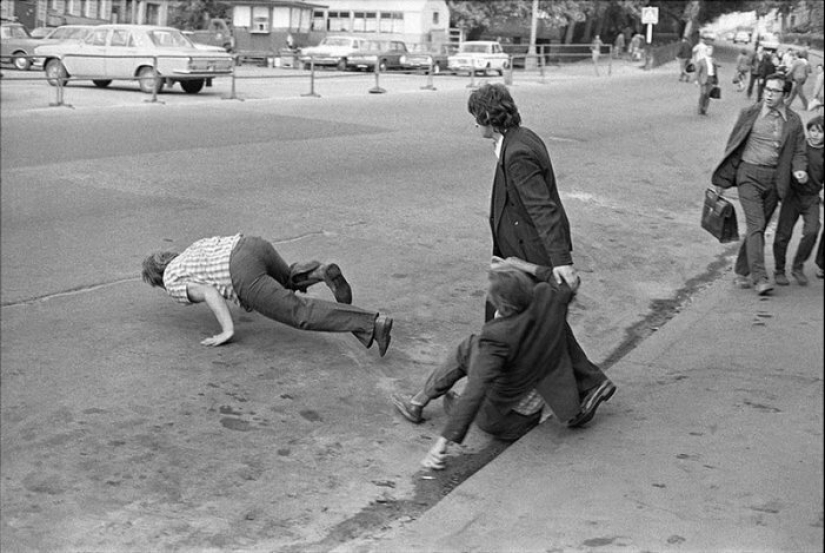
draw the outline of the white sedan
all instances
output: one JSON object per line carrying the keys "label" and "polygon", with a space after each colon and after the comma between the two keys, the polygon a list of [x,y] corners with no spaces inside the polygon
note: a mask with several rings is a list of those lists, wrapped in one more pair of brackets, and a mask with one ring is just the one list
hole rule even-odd
{"label": "white sedan", "polygon": [[461,44],[457,53],[448,57],[448,69],[457,72],[480,72],[495,71],[502,75],[504,71],[510,67],[510,56],[504,52],[500,44],[496,41],[469,41]]}
{"label": "white sedan", "polygon": [[43,65],[49,83],[53,85],[64,85],[70,78],[74,80],[89,79],[98,87],[106,87],[114,80],[137,80],[142,91],[147,93],[160,92],[164,85],[172,86],[175,82],[179,82],[184,91],[191,94],[199,92],[207,81],[216,76],[231,74],[233,65],[232,56],[224,51],[210,51],[198,48],[178,30],[174,28],[144,25],[101,25],[93,28],[81,42],[38,46],[35,50],[35,55]]}

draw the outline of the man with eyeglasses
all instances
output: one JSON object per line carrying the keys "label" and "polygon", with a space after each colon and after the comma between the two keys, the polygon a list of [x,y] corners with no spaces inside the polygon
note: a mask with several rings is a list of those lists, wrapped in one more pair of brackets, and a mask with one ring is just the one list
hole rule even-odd
{"label": "man with eyeglasses", "polygon": [[761,297],[768,294],[774,289],[767,275],[764,256],[764,232],[779,201],[784,199],[791,185],[791,177],[803,184],[807,182],[804,129],[800,117],[784,103],[792,86],[781,73],[774,73],[765,79],[764,100],[742,110],[729,137],[723,158],[712,173],[711,181],[721,195],[725,188],[736,186],[747,229],[741,244],[735,266],[735,284],[741,288],[754,288]]}

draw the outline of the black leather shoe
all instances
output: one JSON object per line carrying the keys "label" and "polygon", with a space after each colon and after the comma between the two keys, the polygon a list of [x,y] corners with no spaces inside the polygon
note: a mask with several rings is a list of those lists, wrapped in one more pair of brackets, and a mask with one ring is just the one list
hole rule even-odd
{"label": "black leather shoe", "polygon": [[568,427],[573,428],[583,426],[592,420],[600,404],[609,400],[616,391],[616,386],[608,379],[597,386],[588,392],[581,406],[581,410],[579,414],[568,422]]}
{"label": "black leather shoe", "polygon": [[374,339],[378,344],[379,350],[379,354],[382,358],[385,355],[391,340],[391,335],[390,335],[393,323],[393,319],[385,316],[378,316],[375,321],[374,326]]}
{"label": "black leather shoe", "polygon": [[391,401],[396,408],[406,419],[415,424],[420,424],[423,420],[422,412],[424,407],[412,403],[412,398],[403,396],[396,393],[391,395]]}
{"label": "black leather shoe", "polygon": [[330,264],[325,267],[324,274],[324,281],[333,293],[337,302],[345,304],[352,304],[352,294],[350,286],[344,277],[339,267],[335,264]]}

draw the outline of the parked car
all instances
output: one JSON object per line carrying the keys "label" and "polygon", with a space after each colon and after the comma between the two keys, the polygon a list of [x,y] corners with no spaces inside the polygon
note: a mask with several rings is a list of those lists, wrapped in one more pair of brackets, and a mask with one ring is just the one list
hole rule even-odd
{"label": "parked car", "polygon": [[468,41],[461,44],[457,53],[448,57],[448,69],[458,72],[480,72],[495,71],[502,75],[505,69],[509,69],[510,63],[509,55],[504,52],[500,44],[496,41]]}
{"label": "parked car", "polygon": [[54,27],[37,27],[33,29],[29,33],[32,38],[39,39],[45,38],[44,37],[56,28]]}
{"label": "parked car", "polygon": [[316,66],[334,66],[341,70],[346,70],[348,65],[348,59],[354,53],[363,50],[368,45],[368,40],[359,37],[338,35],[326,37],[316,46],[302,48],[298,59],[303,65],[305,69],[309,69],[312,62]]}
{"label": "parked car", "polygon": [[408,52],[405,42],[395,40],[383,41],[369,40],[364,49],[351,53],[347,61],[348,68],[370,71],[374,71],[377,63],[379,72],[384,72],[390,69],[398,69],[403,68],[401,60]]}
{"label": "parked car", "polygon": [[63,41],[70,40],[79,42],[83,40],[91,29],[95,28],[95,26],[89,25],[65,25],[57,27],[51,28],[47,34],[43,38],[44,40],[59,41]]}
{"label": "parked car", "polygon": [[32,57],[35,47],[43,43],[39,40],[31,37],[28,31],[22,24],[14,22],[3,22],[0,26],[0,59],[3,64],[10,64],[19,70],[28,70],[32,65]]}
{"label": "parked car", "polygon": [[745,44],[750,43],[751,39],[751,34],[746,31],[738,31],[735,35],[733,40],[734,44],[741,43]]}
{"label": "parked car", "polygon": [[[178,30],[170,27],[143,25],[96,25],[81,42],[66,42],[40,46],[35,49],[35,56],[42,58],[47,80],[51,85],[65,84],[72,75],[91,80],[97,87],[105,88],[114,80],[138,80],[141,91],[148,93],[155,91],[160,92],[165,85],[170,87],[179,82],[184,91],[191,94],[199,92],[208,81],[217,76],[231,74],[233,65],[232,56],[224,51],[208,51],[198,48]],[[156,59],[159,79],[154,79],[154,67]]]}
{"label": "parked car", "polygon": [[733,41],[735,37],[735,33],[731,31],[724,33],[724,40],[729,41]]}
{"label": "parked car", "polygon": [[456,53],[458,49],[457,45],[449,44],[443,44],[429,51],[415,52],[410,52],[401,58],[400,62],[404,69],[428,72],[432,66],[433,73],[439,73],[447,70],[449,56]]}
{"label": "parked car", "polygon": [[763,46],[764,50],[769,51],[775,51],[779,49],[780,43],[778,37],[773,33],[764,33],[759,36],[758,41],[759,45]]}

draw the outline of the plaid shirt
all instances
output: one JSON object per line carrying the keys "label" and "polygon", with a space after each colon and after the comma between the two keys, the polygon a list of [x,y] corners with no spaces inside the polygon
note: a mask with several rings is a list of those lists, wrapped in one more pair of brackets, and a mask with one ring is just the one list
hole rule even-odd
{"label": "plaid shirt", "polygon": [[169,263],[164,272],[163,279],[165,288],[168,294],[180,303],[191,304],[187,291],[187,284],[196,283],[214,286],[225,299],[239,304],[239,300],[233,287],[230,275],[230,261],[231,253],[241,237],[241,233],[230,237],[215,237],[202,239],[194,243]]}
{"label": "plaid shirt", "polygon": [[534,389],[527,393],[513,409],[516,412],[522,415],[528,416],[533,414],[542,409],[544,405],[544,401],[541,395]]}

